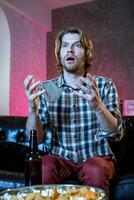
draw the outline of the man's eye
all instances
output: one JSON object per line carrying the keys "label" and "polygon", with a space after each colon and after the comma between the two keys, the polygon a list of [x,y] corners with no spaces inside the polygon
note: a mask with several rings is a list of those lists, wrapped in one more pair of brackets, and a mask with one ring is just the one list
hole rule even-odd
{"label": "man's eye", "polygon": [[76,47],[81,48],[82,47],[81,43],[77,43],[76,46]]}
{"label": "man's eye", "polygon": [[63,42],[62,47],[67,47],[67,45],[68,44],[64,43]]}

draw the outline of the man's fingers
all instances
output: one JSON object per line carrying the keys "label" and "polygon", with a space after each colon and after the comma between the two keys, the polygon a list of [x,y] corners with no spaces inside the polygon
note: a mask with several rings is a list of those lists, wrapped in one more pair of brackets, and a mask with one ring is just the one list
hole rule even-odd
{"label": "man's fingers", "polygon": [[26,90],[29,88],[31,80],[33,79],[33,75],[28,75],[24,81],[24,85]]}
{"label": "man's fingers", "polygon": [[31,100],[29,101],[33,100],[46,92],[46,90],[42,90],[31,94],[29,91],[29,90],[25,92],[27,97],[27,99]]}
{"label": "man's fingers", "polygon": [[24,81],[25,91],[25,92],[29,94],[36,93],[37,87],[37,85],[38,87],[41,82],[42,81],[36,81],[33,79],[33,75],[28,75]]}
{"label": "man's fingers", "polygon": [[42,91],[38,91],[38,92],[32,94],[31,97],[33,101],[35,99],[47,91],[43,90]]}
{"label": "man's fingers", "polygon": [[45,93],[45,90],[38,90],[38,87],[41,82],[42,81],[36,81],[33,79],[33,75],[28,75],[24,81],[25,89],[25,93],[28,100],[28,101],[32,101],[34,100],[42,94]]}
{"label": "man's fingers", "polygon": [[29,89],[30,89],[31,93],[41,82],[42,81],[37,81],[35,82],[31,85]]}
{"label": "man's fingers", "polygon": [[82,97],[84,99],[90,101],[88,102],[92,101],[92,100],[94,97],[93,93],[92,95],[90,94],[85,94],[75,91],[73,92],[80,97]]}
{"label": "man's fingers", "polygon": [[39,95],[38,93],[34,93],[33,95],[32,93],[32,100],[36,99]]}
{"label": "man's fingers", "polygon": [[87,77],[92,83],[93,86],[94,84],[97,88],[97,84],[95,79],[91,74],[87,73]]}
{"label": "man's fingers", "polygon": [[38,96],[39,96],[45,93],[46,92],[45,88],[44,90],[38,91]]}

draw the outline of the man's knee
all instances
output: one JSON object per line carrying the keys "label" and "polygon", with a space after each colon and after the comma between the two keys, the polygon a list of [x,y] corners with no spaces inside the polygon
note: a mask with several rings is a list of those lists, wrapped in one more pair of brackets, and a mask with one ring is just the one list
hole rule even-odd
{"label": "man's knee", "polygon": [[58,164],[57,166],[56,162],[57,164],[56,157],[48,155],[47,155],[43,157],[42,160],[42,183],[45,184],[50,184],[59,183],[58,170],[58,166],[57,168]]}
{"label": "man's knee", "polygon": [[92,180],[93,178],[94,182],[96,179],[96,181],[100,181],[104,179],[105,175],[105,171],[103,167],[104,166],[99,165],[98,163],[96,164],[97,163],[92,163],[92,165],[87,165],[83,167],[81,171],[82,175],[82,177],[85,177],[85,179]]}

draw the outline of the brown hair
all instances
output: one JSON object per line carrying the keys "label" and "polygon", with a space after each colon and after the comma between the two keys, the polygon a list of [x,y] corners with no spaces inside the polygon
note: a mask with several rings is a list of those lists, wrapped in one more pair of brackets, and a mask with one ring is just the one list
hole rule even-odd
{"label": "brown hair", "polygon": [[55,51],[56,61],[56,65],[58,70],[62,71],[62,67],[63,67],[60,60],[60,52],[62,40],[63,36],[67,33],[78,33],[80,36],[80,41],[83,46],[85,50],[85,71],[91,66],[92,56],[92,50],[93,48],[91,40],[78,28],[76,27],[70,27],[68,28],[63,30],[58,34],[56,39],[55,42]]}

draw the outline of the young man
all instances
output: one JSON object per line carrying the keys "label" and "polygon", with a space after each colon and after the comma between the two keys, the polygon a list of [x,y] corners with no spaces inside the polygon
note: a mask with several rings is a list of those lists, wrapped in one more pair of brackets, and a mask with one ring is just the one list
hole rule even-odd
{"label": "young man", "polygon": [[26,95],[29,106],[29,115],[27,123],[27,129],[44,129],[49,124],[53,130],[52,143],[50,153],[42,157],[43,164],[42,168],[43,176],[43,184],[55,184],[62,183],[72,175],[76,177],[81,184],[91,186],[102,188],[109,193],[109,180],[115,175],[114,160],[115,158],[109,146],[108,139],[118,141],[123,137],[122,122],[119,109],[119,102],[116,88],[111,79],[98,76],[94,76],[89,73],[92,59],[92,44],[88,37],[78,28],[74,27],[70,27],[60,32],[57,37],[55,43],[55,52],[58,68],[61,72],[60,76],[54,79],[41,83],[38,81],[34,81],[33,76],[29,75],[24,82]]}

